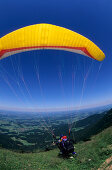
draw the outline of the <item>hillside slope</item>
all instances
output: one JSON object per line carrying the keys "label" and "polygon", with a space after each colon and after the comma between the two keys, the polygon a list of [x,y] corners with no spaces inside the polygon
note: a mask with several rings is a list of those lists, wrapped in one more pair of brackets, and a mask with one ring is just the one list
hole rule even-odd
{"label": "hillside slope", "polygon": [[103,118],[106,113],[107,112],[104,112],[100,114],[95,114],[87,117],[87,118],[82,119],[76,122],[75,126],[76,128],[89,126],[92,125],[93,125],[98,121]]}
{"label": "hillside slope", "polygon": [[110,110],[104,115],[103,116],[100,120],[96,121],[98,120],[93,120],[97,122],[96,123],[88,126],[87,127],[83,129],[78,131],[79,132],[75,132],[75,138],[77,142],[80,141],[85,141],[89,139],[92,135],[95,135],[99,133],[103,130],[111,126],[112,126],[112,109]]}
{"label": "hillside slope", "polygon": [[18,170],[22,169],[33,170],[43,169],[51,170],[64,169],[62,170],[71,169],[75,170],[89,169],[87,170],[93,169],[97,169],[104,163],[106,159],[110,157],[112,153],[112,126],[103,131],[97,135],[92,137],[90,141],[84,142],[79,143],[75,145],[75,151],[77,152],[77,156],[72,159],[65,159],[61,157],[58,157],[58,154],[59,150],[57,149],[52,150],[47,152],[33,153],[29,153],[25,154],[13,152],[5,149],[0,148],[0,170]]}

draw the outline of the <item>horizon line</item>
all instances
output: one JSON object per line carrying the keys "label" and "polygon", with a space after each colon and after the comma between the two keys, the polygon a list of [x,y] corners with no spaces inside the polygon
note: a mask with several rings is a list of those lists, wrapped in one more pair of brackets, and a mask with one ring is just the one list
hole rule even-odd
{"label": "horizon line", "polygon": [[28,108],[22,108],[18,107],[20,108],[12,107],[8,107],[2,106],[1,105],[0,110],[7,111],[13,111],[20,112],[18,111],[25,112],[38,112],[36,113],[41,112],[52,112],[67,111],[73,111],[77,110],[90,109],[100,107],[105,107],[103,106],[107,107],[105,106],[110,105],[112,104],[112,101],[105,101],[107,102],[102,102],[100,103],[87,105],[75,107],[61,107],[57,108],[59,107],[55,108],[30,108],[32,107]]}

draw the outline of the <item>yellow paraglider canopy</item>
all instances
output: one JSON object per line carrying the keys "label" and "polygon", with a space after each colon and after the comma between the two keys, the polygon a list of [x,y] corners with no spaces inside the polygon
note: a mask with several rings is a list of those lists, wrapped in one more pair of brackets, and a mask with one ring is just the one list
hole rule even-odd
{"label": "yellow paraglider canopy", "polygon": [[102,61],[105,57],[104,53],[91,41],[83,36],[75,32],[65,28],[49,24],[37,24],[35,25],[27,26],[12,32],[0,38],[0,57],[1,59],[11,55],[25,51],[35,50],[40,49],[53,49],[64,50],[73,52],[81,54],[97,60],[100,61]]}

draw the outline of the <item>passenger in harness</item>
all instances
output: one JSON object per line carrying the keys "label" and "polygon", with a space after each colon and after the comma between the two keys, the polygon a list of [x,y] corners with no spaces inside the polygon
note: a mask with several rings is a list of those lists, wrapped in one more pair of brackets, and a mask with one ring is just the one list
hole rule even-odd
{"label": "passenger in harness", "polygon": [[[71,152],[73,155],[77,153],[73,151],[75,150],[74,149],[73,142],[71,140],[67,139],[67,136],[61,135],[60,134],[60,139],[58,139],[58,141],[56,143],[58,147],[60,150],[60,154],[65,155],[69,155]],[[55,135],[52,136],[57,140]]]}

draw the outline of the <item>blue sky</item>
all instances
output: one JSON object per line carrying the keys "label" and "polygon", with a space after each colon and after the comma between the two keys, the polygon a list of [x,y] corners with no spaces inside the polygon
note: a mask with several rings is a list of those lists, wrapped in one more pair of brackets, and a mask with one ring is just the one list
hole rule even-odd
{"label": "blue sky", "polygon": [[[0,109],[10,109],[16,108],[19,109],[33,109],[40,108],[38,109],[55,108],[63,108],[80,107],[100,105],[111,103],[112,99],[112,61],[111,57],[112,53],[112,18],[111,20],[112,12],[111,10],[112,4],[111,0],[60,0],[21,0],[17,1],[13,0],[0,0],[0,37],[1,37],[10,32],[25,26],[40,23],[49,23],[67,28],[77,32],[85,36],[91,40],[96,44],[104,51],[106,58],[103,62],[93,61],[92,59],[76,54],[64,51],[48,50],[33,51],[14,55],[0,61]],[[84,77],[87,75],[86,81],[84,83]]]}

